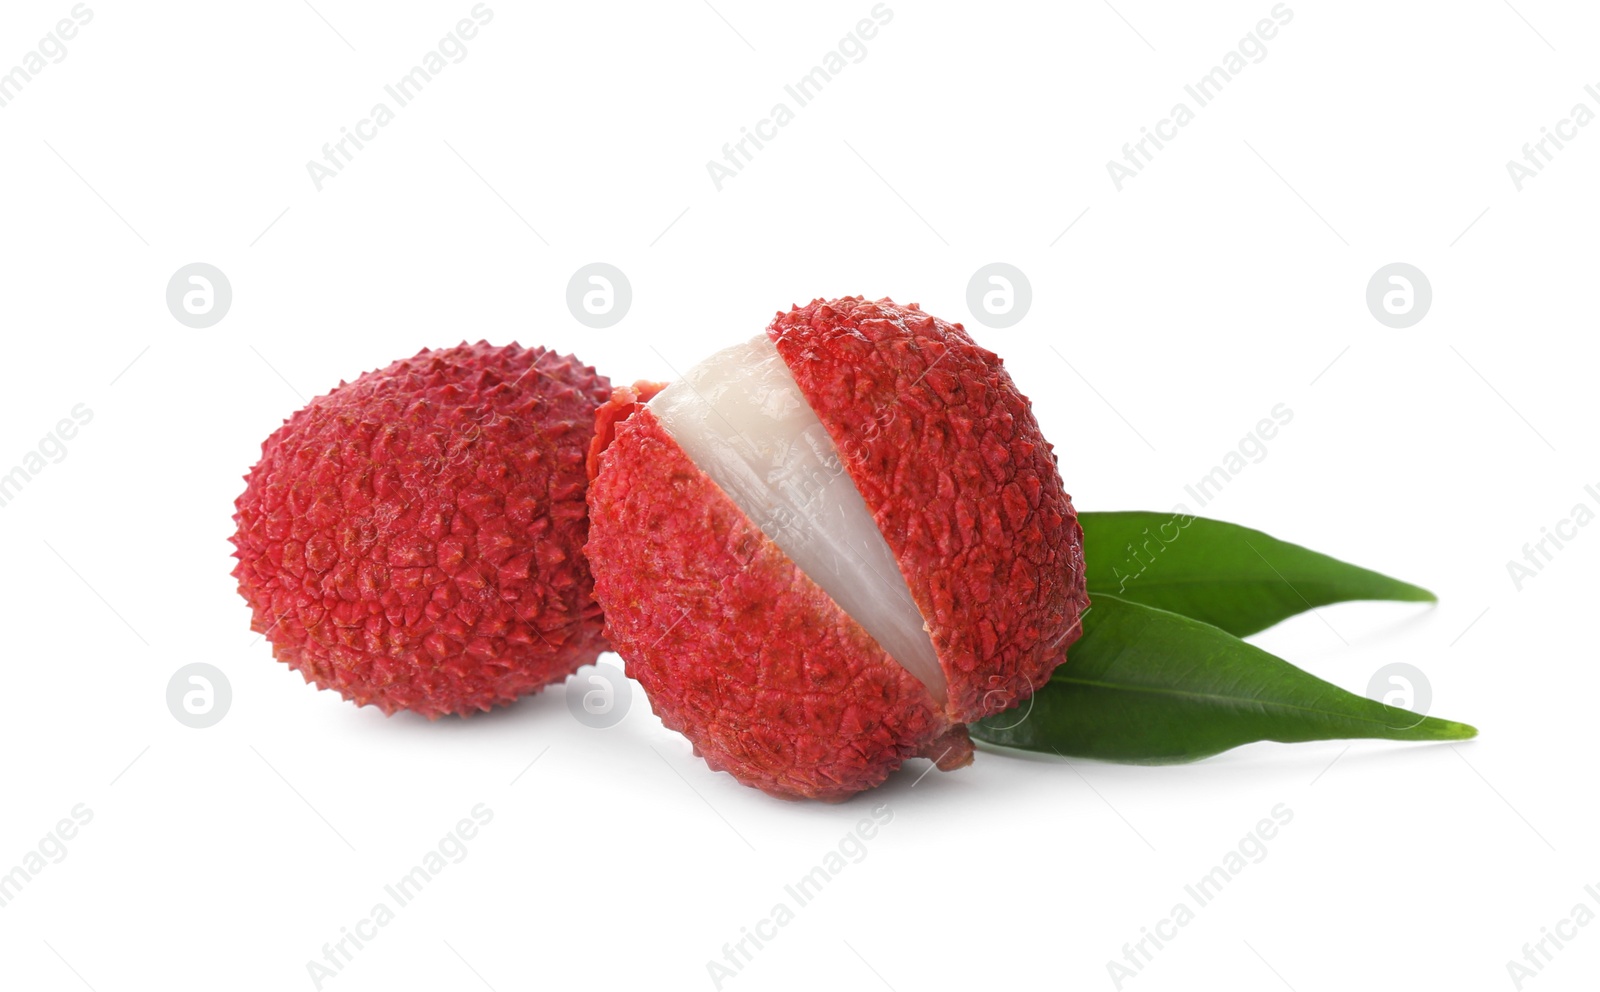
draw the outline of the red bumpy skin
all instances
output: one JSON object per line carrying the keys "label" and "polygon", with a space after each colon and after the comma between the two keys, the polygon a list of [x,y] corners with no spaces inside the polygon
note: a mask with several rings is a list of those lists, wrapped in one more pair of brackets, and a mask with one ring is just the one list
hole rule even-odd
{"label": "red bumpy skin", "polygon": [[976,345],[959,324],[949,324],[910,306],[854,298],[814,303],[777,315],[767,332],[824,426],[892,551],[930,632],[948,682],[951,719],[964,724],[1009,709],[1041,687],[1081,632],[1078,618],[1087,606],[1081,527],[1027,399],[1018,392],[997,355]]}
{"label": "red bumpy skin", "polygon": [[317,398],[268,438],[235,506],[238,590],[252,608],[252,627],[272,641],[274,655],[317,685],[388,713],[407,708],[431,717],[487,710],[563,679],[607,648],[582,547],[587,537],[585,460],[597,410],[610,394],[609,381],[571,357],[513,345],[498,349],[483,343],[420,352]]}
{"label": "red bumpy skin", "polygon": [[689,459],[647,408],[616,424],[620,408],[606,421],[616,440],[602,452],[589,496],[592,522],[588,550],[611,639],[668,727],[686,734],[711,766],[778,797],[839,800],[880,783],[908,757],[927,756],[947,770],[969,763],[973,754],[964,724],[1012,706],[1041,686],[1080,632],[1078,618],[1086,607],[1081,530],[1030,408],[992,353],[977,347],[960,327],[888,301],[867,302],[858,297],[814,303],[777,316],[767,332],[830,436],[896,558],[929,628],[950,688],[943,706],[787,558]]}

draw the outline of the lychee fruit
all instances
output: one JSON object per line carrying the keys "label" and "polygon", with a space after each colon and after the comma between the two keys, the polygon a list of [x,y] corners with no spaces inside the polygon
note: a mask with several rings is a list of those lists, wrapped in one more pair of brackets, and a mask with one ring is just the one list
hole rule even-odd
{"label": "lychee fruit", "polygon": [[500,348],[481,343],[419,353],[316,397],[268,438],[236,504],[235,579],[252,612],[252,627],[272,643],[274,655],[317,685],[390,714],[404,708],[431,717],[488,710],[563,679],[607,648],[583,548],[587,536],[586,459],[598,409],[611,393],[608,380],[570,356],[512,345]]}
{"label": "lychee fruit", "polygon": [[684,734],[711,766],[775,796],[836,801],[880,783],[909,757],[928,757],[946,771],[972,761],[966,723],[1011,708],[1043,684],[1080,632],[1079,617],[1087,606],[1081,528],[1035,417],[996,355],[976,345],[963,328],[894,302],[857,297],[815,302],[777,315],[763,335],[714,355],[651,398],[646,389],[619,396],[600,417],[614,437],[594,461],[587,549],[610,640],[666,725]]}

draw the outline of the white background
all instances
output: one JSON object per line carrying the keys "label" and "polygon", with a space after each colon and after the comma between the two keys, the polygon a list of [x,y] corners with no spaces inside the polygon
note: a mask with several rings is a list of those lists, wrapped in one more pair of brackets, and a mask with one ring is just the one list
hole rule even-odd
{"label": "white background", "polygon": [[[1518,591],[1505,564],[1592,496],[1596,176],[1600,126],[1589,126],[1518,192],[1505,167],[1600,82],[1595,11],[1550,0],[1413,5],[1290,2],[1293,22],[1120,193],[1105,168],[1270,12],[1269,0],[1188,6],[1138,1],[932,6],[889,0],[893,21],[719,193],[705,169],[871,11],[869,0],[826,0],[779,12],[751,0],[493,7],[494,21],[320,193],[305,170],[470,11],[471,3],[103,4],[69,49],[2,108],[0,472],[11,468],[81,402],[94,419],[0,514],[6,715],[0,723],[0,871],[11,869],[79,802],[94,818],[0,915],[3,985],[21,989],[311,989],[307,967],[479,802],[495,814],[468,849],[324,988],[713,988],[707,968],[880,802],[894,820],[724,988],[1114,988],[1107,968],[1280,802],[1294,819],[1125,989],[1512,988],[1506,966],[1600,882],[1593,816],[1594,598],[1600,527],[1587,527]],[[309,397],[421,348],[484,338],[573,351],[620,382],[662,377],[759,330],[780,306],[854,292],[922,303],[1002,354],[1056,449],[1080,509],[1167,508],[1178,502],[1434,588],[1440,605],[1349,605],[1294,619],[1259,642],[1357,693],[1383,664],[1405,660],[1428,674],[1435,713],[1483,728],[1469,745],[1255,745],[1192,766],[1146,768],[981,755],[952,775],[915,761],[883,788],[841,806],[781,803],[709,771],[636,695],[620,726],[593,731],[569,716],[561,687],[489,717],[435,722],[355,708],[271,660],[229,578],[232,503],[264,437]],[[968,277],[993,260],[1018,265],[1033,283],[1033,309],[1011,329],[985,329],[966,308]],[[565,308],[568,276],[599,259],[629,274],[635,302],[615,328],[586,329]],[[181,326],[163,303],[169,276],[201,260],[231,277],[233,310],[210,330]],[[1407,330],[1382,326],[1363,301],[1369,276],[1400,260],[1431,278],[1432,312]],[[183,727],[164,703],[171,674],[197,661],[226,671],[234,704],[213,729]],[[1295,419],[1203,510],[1183,494],[1280,402]],[[0,71],[21,59],[72,5],[28,0],[0,7]],[[1589,988],[1600,965],[1600,925],[1589,925],[1524,988]]]}

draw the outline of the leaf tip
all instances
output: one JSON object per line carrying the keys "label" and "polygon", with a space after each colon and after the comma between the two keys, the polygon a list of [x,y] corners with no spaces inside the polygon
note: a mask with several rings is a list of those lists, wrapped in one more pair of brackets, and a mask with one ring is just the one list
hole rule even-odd
{"label": "leaf tip", "polygon": [[1437,718],[1429,718],[1425,725],[1428,731],[1427,739],[1439,741],[1461,741],[1475,739],[1479,733],[1477,728],[1469,724]]}
{"label": "leaf tip", "polygon": [[1400,601],[1431,603],[1435,604],[1439,602],[1439,597],[1432,590],[1401,580],[1393,579],[1394,587],[1393,594],[1390,598]]}

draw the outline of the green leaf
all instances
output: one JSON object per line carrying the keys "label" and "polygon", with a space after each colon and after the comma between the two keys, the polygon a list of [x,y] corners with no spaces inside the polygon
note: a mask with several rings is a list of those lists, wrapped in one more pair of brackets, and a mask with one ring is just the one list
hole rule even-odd
{"label": "green leaf", "polygon": [[1349,693],[1219,629],[1190,618],[1101,593],[1084,618],[1084,634],[1033,701],[969,726],[973,738],[995,745],[1111,761],[1157,764],[1191,761],[1256,741],[1300,742],[1344,738],[1377,738],[1408,741],[1462,740],[1477,736],[1474,727],[1413,713]]}
{"label": "green leaf", "polygon": [[1437,601],[1427,590],[1272,537],[1252,529],[1220,521],[1174,513],[1127,511],[1079,513],[1084,532],[1087,581],[1092,601],[1103,593],[1188,616],[1243,638],[1314,607],[1355,600]]}

